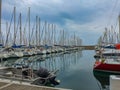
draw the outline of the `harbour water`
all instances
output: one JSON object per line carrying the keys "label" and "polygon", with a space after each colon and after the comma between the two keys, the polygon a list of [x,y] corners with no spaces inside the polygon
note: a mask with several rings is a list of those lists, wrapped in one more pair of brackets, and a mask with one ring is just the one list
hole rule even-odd
{"label": "harbour water", "polygon": [[[83,51],[80,53],[82,53],[81,57],[76,57],[78,58],[73,59],[73,61],[76,60],[76,62],[73,66],[73,63],[68,70],[67,68],[66,71],[65,71],[61,74],[59,75],[61,82],[62,83],[58,86],[61,87],[70,88],[74,90],[99,90],[99,87],[96,81],[96,80],[93,75],[93,67],[94,61],[95,61],[93,57],[94,51]],[[77,53],[73,53],[79,56],[80,54],[78,51]],[[74,58],[74,55],[73,56]]]}
{"label": "harbour water", "polygon": [[[93,73],[93,67],[95,60],[93,56],[95,53],[94,51],[90,50],[84,50],[82,51],[72,52],[64,54],[64,53],[55,54],[42,56],[42,57],[38,55],[39,56],[34,56],[21,58],[17,59],[10,59],[6,61],[2,62],[1,61],[1,65],[10,66],[14,65],[14,63],[20,63],[27,64],[31,66],[31,68],[38,69],[41,67],[46,68],[51,71],[58,70],[57,74],[57,78],[56,79],[60,80],[60,84],[54,87],[65,88],[66,88],[74,90],[102,90],[102,87],[101,85],[104,84],[104,80],[101,84],[98,79],[97,80]],[[103,88],[105,90],[104,87]]]}

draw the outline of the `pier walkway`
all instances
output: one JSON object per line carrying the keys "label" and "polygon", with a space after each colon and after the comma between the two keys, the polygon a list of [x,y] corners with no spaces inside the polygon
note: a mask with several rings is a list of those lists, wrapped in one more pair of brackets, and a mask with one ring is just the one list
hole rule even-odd
{"label": "pier walkway", "polygon": [[23,84],[19,84],[11,82],[7,82],[7,81],[0,80],[0,90],[71,90],[69,89],[57,88],[51,87],[41,86],[33,85]]}
{"label": "pier walkway", "polygon": [[85,45],[81,46],[77,46],[85,50],[94,50],[95,49],[95,45]]}

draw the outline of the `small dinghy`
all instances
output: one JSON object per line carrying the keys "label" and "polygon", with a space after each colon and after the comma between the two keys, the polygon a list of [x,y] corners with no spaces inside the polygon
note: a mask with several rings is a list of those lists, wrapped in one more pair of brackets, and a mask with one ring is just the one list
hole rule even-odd
{"label": "small dinghy", "polygon": [[61,82],[58,80],[56,80],[56,74],[58,70],[54,71],[49,71],[45,68],[40,67],[39,70],[32,70],[31,67],[30,69],[28,65],[24,65],[16,64],[17,65],[13,65],[15,66],[14,69],[16,68],[15,72],[18,71],[22,71],[22,78],[29,79],[33,78],[34,79],[32,83],[32,84],[41,85],[48,85],[46,84],[53,85],[57,85]]}
{"label": "small dinghy", "polygon": [[[40,84],[45,85],[49,84],[53,85],[57,85],[61,82],[58,80],[56,80],[56,74],[58,70],[57,70],[53,72],[48,71],[46,68],[40,68],[39,70],[35,71],[34,70],[34,74],[38,77],[38,81],[37,79],[36,84]],[[35,82],[34,81],[34,83],[35,83]]]}

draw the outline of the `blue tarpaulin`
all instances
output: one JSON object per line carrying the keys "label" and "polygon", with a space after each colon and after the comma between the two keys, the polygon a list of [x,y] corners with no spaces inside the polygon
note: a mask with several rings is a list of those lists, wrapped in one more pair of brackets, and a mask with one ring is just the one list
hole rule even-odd
{"label": "blue tarpaulin", "polygon": [[3,44],[0,44],[0,46],[3,46]]}
{"label": "blue tarpaulin", "polygon": [[17,45],[15,44],[10,47],[14,48],[20,48],[24,45]]}

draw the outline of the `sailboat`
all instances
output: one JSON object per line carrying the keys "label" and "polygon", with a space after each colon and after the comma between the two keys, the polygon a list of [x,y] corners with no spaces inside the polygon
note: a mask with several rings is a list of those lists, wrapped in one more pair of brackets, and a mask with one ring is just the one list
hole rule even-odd
{"label": "sailboat", "polygon": [[109,58],[107,59],[101,59],[96,61],[94,65],[94,69],[92,70],[96,71],[110,74],[120,74],[120,59],[118,58],[114,59],[116,58]]}
{"label": "sailboat", "polygon": [[[93,71],[101,72],[102,73],[106,73],[111,75],[112,74],[119,74],[120,76],[120,56],[119,58],[120,54],[120,43],[116,43],[118,44],[114,44],[115,49],[111,48],[113,49],[109,48],[111,49],[107,49],[103,48],[103,52],[102,50],[100,55],[101,57],[100,58],[96,60],[94,66]],[[119,17],[119,23],[120,21],[120,15]],[[119,33],[120,35],[120,32]]]}

